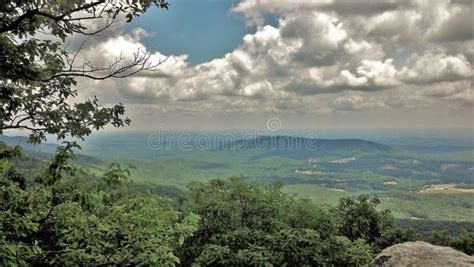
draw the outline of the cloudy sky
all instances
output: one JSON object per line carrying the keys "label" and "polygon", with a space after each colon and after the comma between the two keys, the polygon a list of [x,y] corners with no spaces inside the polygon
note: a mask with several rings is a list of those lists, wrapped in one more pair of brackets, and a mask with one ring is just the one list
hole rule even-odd
{"label": "cloudy sky", "polygon": [[87,43],[83,57],[106,63],[121,54],[130,55],[139,49],[150,51],[155,62],[166,59],[157,71],[142,73],[131,78],[105,81],[84,81],[77,86],[82,98],[97,95],[105,103],[124,102],[134,130],[167,129],[239,129],[264,128],[269,117],[278,117],[286,129],[301,128],[473,128],[474,96],[472,89],[474,52],[473,29],[473,1],[454,0],[390,1],[308,1],[289,0],[195,1],[170,1],[171,6],[168,11],[155,9],[128,24],[118,26],[115,37],[102,37]]}

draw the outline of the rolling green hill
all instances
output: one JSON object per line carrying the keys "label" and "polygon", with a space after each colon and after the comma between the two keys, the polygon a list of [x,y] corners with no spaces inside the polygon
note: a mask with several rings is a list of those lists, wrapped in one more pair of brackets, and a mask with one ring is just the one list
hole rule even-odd
{"label": "rolling green hill", "polygon": [[[205,181],[216,178],[224,178],[240,175],[264,185],[276,180],[284,184],[284,190],[320,203],[335,205],[340,197],[356,196],[362,194],[371,194],[379,196],[382,200],[382,207],[391,209],[397,218],[413,220],[417,219],[463,221],[474,221],[471,215],[474,205],[473,194],[468,191],[474,187],[472,150],[467,147],[465,151],[431,153],[406,151],[379,143],[358,139],[308,139],[290,136],[262,136],[252,139],[240,139],[233,142],[221,143],[218,148],[198,149],[193,138],[188,145],[193,149],[180,149],[178,142],[170,143],[169,149],[155,150],[147,146],[146,134],[125,136],[113,136],[94,142],[82,144],[83,150],[79,151],[78,163],[95,172],[100,172],[112,161],[133,165],[137,168],[132,171],[132,178],[139,184],[145,184],[149,187],[153,186],[175,188],[179,191],[184,189],[192,181]],[[54,151],[55,144],[47,144],[40,147],[26,146],[27,150],[44,160],[51,154],[42,151]],[[20,137],[2,137],[2,139],[13,145],[27,140]],[[438,186],[448,184],[452,188],[448,190],[429,189],[433,186]]]}

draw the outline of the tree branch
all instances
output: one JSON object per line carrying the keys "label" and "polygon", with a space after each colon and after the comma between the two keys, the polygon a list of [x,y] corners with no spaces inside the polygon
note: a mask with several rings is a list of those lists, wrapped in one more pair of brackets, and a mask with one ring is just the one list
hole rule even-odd
{"label": "tree branch", "polygon": [[[70,16],[74,13],[92,8],[105,3],[107,0],[100,0],[98,1],[89,3],[67,11],[60,15],[54,15],[50,13],[43,11],[39,10],[38,8],[30,10],[21,15],[16,19],[7,25],[0,28],[0,33],[3,33],[14,30],[16,28],[25,20],[31,20],[37,15],[52,19],[57,22],[61,21],[66,22],[70,21],[79,20],[79,18],[64,19],[68,16]],[[95,11],[93,17],[100,18],[95,15]]]}

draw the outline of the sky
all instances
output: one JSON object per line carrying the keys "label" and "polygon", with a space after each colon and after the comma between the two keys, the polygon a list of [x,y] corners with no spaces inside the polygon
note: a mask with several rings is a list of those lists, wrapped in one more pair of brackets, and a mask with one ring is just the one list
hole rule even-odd
{"label": "sky", "polygon": [[[137,51],[149,51],[154,62],[164,61],[154,72],[143,72],[130,78],[101,81],[82,80],[77,86],[81,99],[96,95],[106,104],[123,103],[132,122],[128,130],[140,131],[162,129],[175,130],[256,129],[265,128],[269,119],[278,118],[283,129],[352,128],[474,128],[474,95],[472,90],[474,50],[473,31],[473,1],[416,0],[384,1],[302,1],[244,0],[240,1],[206,0],[170,0],[170,10],[152,9],[130,23],[120,22],[113,36],[101,37],[87,43],[83,57],[98,62],[110,62],[121,54],[131,56]],[[81,43],[80,37],[72,37],[71,43]]]}
{"label": "sky", "polygon": [[209,61],[213,59],[222,57],[227,53],[232,51],[242,44],[242,36],[256,32],[254,27],[246,26],[244,17],[237,14],[232,14],[231,10],[232,6],[238,4],[238,1],[222,0],[172,1],[170,10],[151,9],[133,22],[125,25],[125,31],[129,32],[138,27],[143,29],[152,36],[141,39],[141,42],[149,49],[153,51],[158,51],[167,55],[172,55],[189,54],[188,61],[190,65],[195,65]]}

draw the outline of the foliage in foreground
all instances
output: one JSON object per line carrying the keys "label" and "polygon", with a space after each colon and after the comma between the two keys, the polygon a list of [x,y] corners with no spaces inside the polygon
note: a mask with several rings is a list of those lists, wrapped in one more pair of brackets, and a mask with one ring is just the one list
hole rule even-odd
{"label": "foliage in foreground", "polygon": [[[382,249],[391,245],[420,238],[411,232],[398,230],[392,226],[392,217],[388,211],[377,211],[378,199],[367,196],[360,196],[355,199],[343,198],[337,207],[322,206],[305,199],[300,199],[281,191],[281,183],[262,186],[247,181],[242,177],[191,183],[185,196],[179,204],[163,197],[127,186],[129,171],[114,163],[97,179],[84,179],[85,173],[68,163],[72,147],[62,147],[40,174],[28,178],[12,163],[11,158],[18,154],[19,150],[2,149],[0,164],[0,265],[126,265],[235,266],[258,265],[273,266],[355,266],[368,265],[374,255]],[[431,242],[435,244],[452,246],[469,254],[473,251],[473,233],[464,232],[458,237],[439,235]]]}
{"label": "foliage in foreground", "polygon": [[[412,230],[393,227],[393,218],[388,210],[378,211],[379,199],[365,195],[354,198],[341,198],[337,207],[322,206],[305,199],[300,199],[281,191],[281,184],[274,184],[264,187],[247,181],[241,177],[235,177],[228,180],[212,180],[208,182],[192,182],[187,189],[189,195],[183,204],[184,208],[200,216],[199,229],[185,241],[178,254],[183,265],[197,264],[207,266],[246,266],[250,265],[283,266],[359,266],[369,264],[373,256],[385,248],[395,244],[423,239]],[[443,235],[433,235],[428,241],[434,244],[451,247],[472,255],[474,246],[474,234],[464,231],[457,236]]]}
{"label": "foliage in foreground", "polygon": [[[2,154],[0,186],[0,265],[31,264],[65,264],[96,265],[109,264],[116,265],[131,264],[188,265],[192,264],[207,265],[302,265],[363,265],[369,263],[376,245],[373,241],[383,237],[382,228],[369,232],[362,232],[346,237],[342,229],[347,224],[357,225],[369,221],[377,225],[388,220],[388,214],[375,211],[375,204],[371,198],[363,197],[357,200],[342,200],[340,208],[332,209],[318,206],[306,200],[300,200],[282,192],[277,184],[265,187],[250,183],[239,177],[228,180],[214,180],[207,183],[192,183],[189,187],[189,195],[179,207],[175,207],[171,201],[160,196],[127,189],[128,171],[117,164],[112,164],[99,179],[84,180],[81,170],[69,164],[72,146],[61,148],[40,174],[32,179],[23,175],[11,162],[10,158],[15,156],[18,151]],[[367,212],[357,215],[360,221],[348,220],[348,211],[353,209],[359,211],[361,207],[367,208]]]}
{"label": "foliage in foreground", "polygon": [[[365,195],[357,199],[342,199],[339,208],[320,207],[307,200],[298,199],[281,191],[281,185],[275,184],[265,187],[246,182],[243,177],[236,177],[229,180],[213,180],[207,183],[195,182],[189,186],[189,196],[184,206],[201,217],[198,231],[185,241],[184,246],[180,248],[180,259],[184,266],[194,263],[202,265],[235,266],[257,265],[294,266],[306,265],[311,266],[357,266],[369,264],[373,254],[379,250],[378,243],[390,243],[391,234],[388,230],[391,220],[389,213],[375,211],[377,201]],[[347,227],[360,230],[348,234]]]}
{"label": "foliage in foreground", "polygon": [[55,156],[43,173],[37,177],[32,185],[27,187],[25,177],[5,158],[0,161],[0,195],[1,199],[0,210],[0,266],[33,264],[64,265],[76,264],[81,265],[133,265],[137,264],[174,265],[179,261],[174,252],[197,227],[198,217],[190,213],[185,214],[173,209],[170,201],[160,196],[126,191],[124,185],[129,176],[126,170],[115,164],[111,165],[99,180],[87,183],[80,179],[79,171],[64,161],[67,150],[63,150]]}

